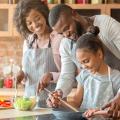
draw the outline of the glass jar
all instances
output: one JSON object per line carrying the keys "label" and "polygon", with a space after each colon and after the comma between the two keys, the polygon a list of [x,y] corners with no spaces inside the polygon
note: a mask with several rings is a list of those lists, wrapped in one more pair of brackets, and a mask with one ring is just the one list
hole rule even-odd
{"label": "glass jar", "polygon": [[3,88],[4,84],[4,78],[2,77],[0,77],[0,88]]}
{"label": "glass jar", "polygon": [[4,79],[4,86],[7,88],[12,88],[13,86],[13,79],[10,77],[8,77]]}

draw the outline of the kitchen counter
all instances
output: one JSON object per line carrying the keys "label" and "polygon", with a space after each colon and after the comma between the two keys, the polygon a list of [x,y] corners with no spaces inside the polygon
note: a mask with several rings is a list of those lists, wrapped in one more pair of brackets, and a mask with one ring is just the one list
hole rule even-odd
{"label": "kitchen counter", "polygon": [[36,109],[32,111],[20,111],[13,109],[4,110],[0,110],[0,119],[5,120],[79,120],[77,119],[82,120],[86,120],[86,119],[82,117],[82,113],[79,112],[79,113],[72,112],[63,110],[62,112],[60,109],[43,108],[37,108],[39,109]]}
{"label": "kitchen counter", "polygon": [[22,117],[33,116],[38,115],[51,114],[52,113],[52,109],[48,108],[38,108],[40,109],[36,109],[32,111],[21,111],[14,109],[10,109],[0,110],[0,119],[4,120],[3,119],[11,118]]}
{"label": "kitchen counter", "polygon": [[[40,108],[40,109],[33,111],[19,111],[11,109],[12,110],[4,110],[0,111],[0,120],[86,120],[88,119],[84,118],[82,114],[84,113],[78,112],[62,111],[56,110],[58,109],[54,110],[53,110],[49,108]],[[101,116],[96,116],[96,117],[89,119],[92,120],[114,120],[111,118],[105,118]]]}
{"label": "kitchen counter", "polygon": [[[83,112],[74,112],[68,108],[62,106],[59,108],[54,109],[52,108],[43,108],[39,107],[40,104],[38,103],[38,108],[37,106],[34,110],[30,111],[21,111],[14,109],[12,109],[0,110],[0,120],[88,120],[82,116]],[[98,116],[94,118],[89,119],[92,120],[106,120],[106,119],[107,118],[105,118],[101,116]],[[113,120],[111,119],[107,119],[107,120]]]}

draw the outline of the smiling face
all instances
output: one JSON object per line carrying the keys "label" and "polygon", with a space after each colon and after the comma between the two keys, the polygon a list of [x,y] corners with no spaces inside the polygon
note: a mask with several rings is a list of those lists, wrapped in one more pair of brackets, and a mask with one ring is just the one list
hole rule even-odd
{"label": "smiling face", "polygon": [[69,38],[73,40],[77,40],[79,36],[83,33],[84,30],[81,24],[75,20],[74,19],[73,17],[65,15],[66,14],[61,14],[58,21],[55,25],[55,26],[51,28],[59,34],[62,34],[63,36]]}
{"label": "smiling face", "polygon": [[102,50],[99,50],[95,53],[94,53],[91,51],[87,49],[81,48],[83,49],[77,49],[76,53],[76,57],[78,61],[82,66],[83,64],[83,67],[89,70],[90,70],[91,73],[95,73],[99,71],[100,68],[103,61],[103,55],[101,51]]}
{"label": "smiling face", "polygon": [[35,10],[31,10],[27,16],[26,19],[26,25],[30,32],[35,33],[38,35],[40,34],[44,34],[44,33],[46,29],[47,24],[46,23],[45,17],[39,12]]}

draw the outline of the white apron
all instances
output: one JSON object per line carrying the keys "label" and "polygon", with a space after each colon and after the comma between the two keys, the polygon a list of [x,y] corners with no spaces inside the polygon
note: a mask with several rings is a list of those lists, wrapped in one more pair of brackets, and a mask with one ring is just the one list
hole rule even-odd
{"label": "white apron", "polygon": [[102,81],[103,80],[100,81],[96,79],[94,79],[94,76],[89,76],[88,81],[87,79],[84,85],[84,94],[83,101],[80,108],[80,111],[86,111],[87,109],[94,108],[100,108],[110,101],[114,96],[113,89],[112,80],[111,82],[110,75],[110,69],[108,66],[108,77],[109,79],[105,81],[104,80]]}
{"label": "white apron", "polygon": [[[48,48],[40,49],[42,48],[37,48],[31,49],[33,48],[26,50],[26,52],[24,54],[23,61],[24,71],[26,75],[25,92],[24,96],[28,97],[33,96],[35,96],[39,81],[40,81],[43,74],[47,72],[58,72],[58,70],[54,62],[54,61],[51,45],[50,40],[49,43]],[[41,101],[46,100],[47,96],[47,94],[44,90],[40,92],[39,96]],[[53,86],[52,84],[48,86],[49,88],[49,90],[54,90],[55,84]]]}

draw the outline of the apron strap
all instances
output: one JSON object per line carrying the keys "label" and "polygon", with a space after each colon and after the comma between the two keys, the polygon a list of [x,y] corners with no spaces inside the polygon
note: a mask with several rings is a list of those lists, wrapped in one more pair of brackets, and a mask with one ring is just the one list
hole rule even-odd
{"label": "apron strap", "polygon": [[108,65],[108,78],[110,82],[111,80],[110,76],[111,72],[110,67]]}
{"label": "apron strap", "polygon": [[51,39],[49,38],[48,48],[51,48]]}
{"label": "apron strap", "polygon": [[[33,43],[38,40],[36,39],[38,38],[36,34],[33,35],[33,39],[29,44],[29,48],[32,48]],[[51,39],[49,38],[48,48],[51,48]],[[37,43],[36,48],[39,48]]]}
{"label": "apron strap", "polygon": [[[33,39],[29,44],[29,48],[32,48],[33,44],[38,38],[37,34],[35,34],[33,35]],[[37,46],[38,48],[38,45]]]}
{"label": "apron strap", "polygon": [[[108,65],[108,78],[112,85],[112,90],[114,88],[113,85],[113,83],[111,79],[111,69]],[[113,91],[114,97],[115,95]]]}

